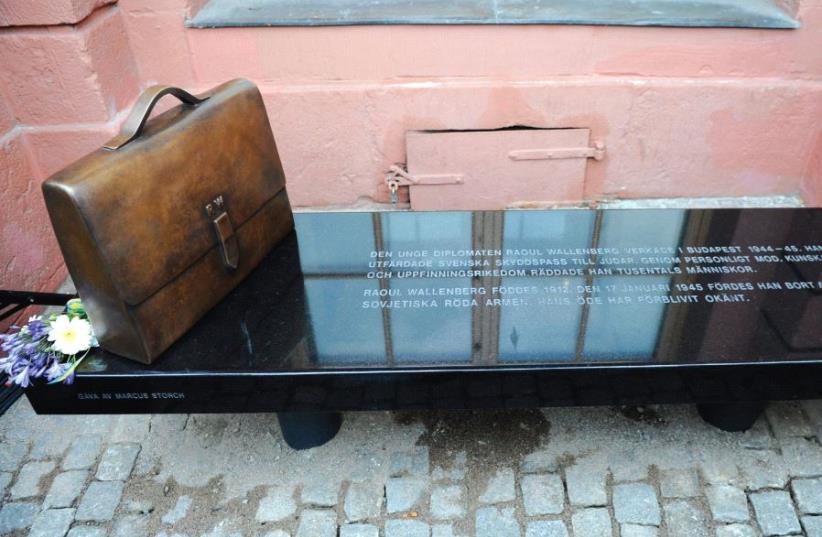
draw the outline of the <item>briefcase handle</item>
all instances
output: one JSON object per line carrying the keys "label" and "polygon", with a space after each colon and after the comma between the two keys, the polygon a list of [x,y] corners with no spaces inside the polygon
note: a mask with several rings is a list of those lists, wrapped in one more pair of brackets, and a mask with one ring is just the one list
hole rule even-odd
{"label": "briefcase handle", "polygon": [[146,122],[157,102],[164,96],[169,94],[176,97],[185,104],[195,105],[205,101],[207,97],[203,98],[197,97],[180,88],[163,85],[154,85],[143,91],[123,125],[119,134],[103,145],[106,150],[117,150],[136,138],[140,135]]}

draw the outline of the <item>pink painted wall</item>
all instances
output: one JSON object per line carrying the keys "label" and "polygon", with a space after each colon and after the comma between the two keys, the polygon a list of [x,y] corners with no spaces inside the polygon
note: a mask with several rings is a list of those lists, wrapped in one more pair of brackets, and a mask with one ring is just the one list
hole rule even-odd
{"label": "pink painted wall", "polygon": [[[492,129],[517,124],[542,127],[587,127],[608,146],[608,157],[601,163],[591,163],[582,189],[585,199],[608,197],[781,194],[807,192],[807,172],[822,104],[822,4],[808,0],[797,7],[803,27],[797,31],[559,26],[458,26],[448,27],[398,26],[293,28],[183,29],[188,7],[184,1],[147,3],[141,0],[120,0],[136,59],[144,80],[173,82],[203,89],[238,75],[257,81],[264,93],[296,205],[350,204],[363,197],[386,202],[387,192],[380,183],[388,165],[405,160],[404,132],[423,129]],[[540,192],[523,191],[523,199],[540,199]]]}
{"label": "pink painted wall", "polygon": [[141,85],[120,9],[109,1],[66,0],[54,2],[2,2],[0,20],[5,27],[0,28],[0,84],[0,206],[4,207],[0,221],[0,289],[54,290],[65,280],[67,274],[47,216],[40,189],[41,182],[52,173],[99,145],[115,132],[123,112],[138,95]]}
{"label": "pink painted wall", "polygon": [[57,0],[41,1],[19,0],[10,0],[0,3],[0,27],[11,26],[37,26],[71,24],[79,23],[98,7],[116,2],[116,0]]}
{"label": "pink painted wall", "polygon": [[[238,76],[250,78],[262,88],[295,206],[347,205],[362,200],[388,201],[382,178],[389,165],[405,161],[405,132],[426,129],[490,129],[516,125],[590,128],[592,139],[605,141],[608,151],[604,161],[590,163],[578,189],[583,200],[618,197],[801,194],[811,203],[822,205],[822,4],[814,0],[801,0],[796,10],[803,27],[796,31],[562,26],[439,26],[207,29],[185,29],[185,20],[202,4],[202,0],[10,0],[0,3],[0,189],[0,204],[11,208],[0,221],[0,288],[53,288],[65,274],[44,210],[38,186],[46,176],[97,146],[116,130],[141,87],[158,82],[175,84],[199,91]],[[522,200],[553,201],[533,189],[520,192]]]}

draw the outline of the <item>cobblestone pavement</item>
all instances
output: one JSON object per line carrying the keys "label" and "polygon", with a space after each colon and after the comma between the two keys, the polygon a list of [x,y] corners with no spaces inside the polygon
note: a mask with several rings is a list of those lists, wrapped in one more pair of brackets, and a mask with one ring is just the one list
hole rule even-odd
{"label": "cobblestone pavement", "polygon": [[348,413],[339,436],[325,446],[297,453],[286,446],[273,415],[36,416],[24,400],[0,419],[0,533],[14,536],[249,537],[632,537],[822,535],[822,401],[772,404],[763,418],[747,433],[724,433],[703,423],[692,406],[556,409],[495,412]]}

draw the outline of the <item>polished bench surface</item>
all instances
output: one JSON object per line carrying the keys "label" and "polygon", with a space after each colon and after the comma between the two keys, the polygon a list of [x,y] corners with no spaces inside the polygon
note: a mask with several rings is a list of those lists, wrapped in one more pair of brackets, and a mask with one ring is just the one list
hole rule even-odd
{"label": "polished bench surface", "polygon": [[297,213],[295,230],[246,281],[150,367],[100,351],[87,359],[73,386],[40,387],[27,392],[37,412],[216,412],[422,408],[456,408],[685,402],[716,402],[821,397],[822,385],[822,209],[571,210],[454,212]]}

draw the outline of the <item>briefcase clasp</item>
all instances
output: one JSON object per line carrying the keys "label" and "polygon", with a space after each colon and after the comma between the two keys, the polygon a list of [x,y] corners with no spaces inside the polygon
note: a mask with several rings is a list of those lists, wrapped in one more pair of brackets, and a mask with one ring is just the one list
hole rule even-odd
{"label": "briefcase clasp", "polygon": [[237,238],[232,224],[225,206],[224,198],[221,194],[210,203],[206,204],[205,208],[208,216],[211,220],[217,235],[221,248],[224,266],[231,270],[237,269],[239,262],[239,247]]}

